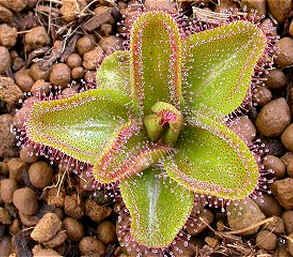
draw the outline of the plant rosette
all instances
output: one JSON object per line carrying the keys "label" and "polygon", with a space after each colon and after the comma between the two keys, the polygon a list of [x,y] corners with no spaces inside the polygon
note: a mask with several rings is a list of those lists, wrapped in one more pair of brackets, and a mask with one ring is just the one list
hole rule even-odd
{"label": "plant rosette", "polygon": [[261,21],[254,17],[231,14],[208,21],[196,18],[186,23],[181,15],[172,15],[163,11],[150,11],[140,13],[135,17],[130,29],[128,49],[114,52],[105,58],[97,70],[97,88],[59,99],[51,100],[33,100],[23,106],[27,113],[22,130],[27,144],[33,144],[46,152],[53,160],[67,157],[72,162],[87,167],[87,171],[99,185],[117,185],[125,208],[119,221],[128,220],[129,226],[120,225],[121,241],[140,256],[146,252],[161,256],[175,248],[174,243],[189,217],[194,206],[203,195],[219,201],[243,199],[254,194],[262,185],[262,170],[259,154],[229,127],[229,123],[241,114],[241,109],[249,106],[253,87],[269,65],[272,58],[272,49],[273,35],[261,29]]}

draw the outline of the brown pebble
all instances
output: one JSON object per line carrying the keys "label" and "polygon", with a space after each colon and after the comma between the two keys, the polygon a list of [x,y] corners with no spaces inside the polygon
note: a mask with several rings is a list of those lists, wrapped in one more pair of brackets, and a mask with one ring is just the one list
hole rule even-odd
{"label": "brown pebble", "polygon": [[50,248],[55,248],[63,244],[67,238],[67,236],[66,231],[62,230],[63,231],[59,231],[53,238],[48,241],[42,243],[45,247]]}
{"label": "brown pebble", "polygon": [[21,97],[23,96],[23,92],[21,90],[15,83],[13,79],[9,77],[0,76],[0,97],[1,101],[6,103],[7,107],[9,110],[13,109],[18,102]]}
{"label": "brown pebble", "polygon": [[[62,90],[62,96],[64,96],[66,98],[70,97],[77,93],[78,91],[74,88],[69,87]],[[60,162],[58,166],[59,172],[61,171],[64,172],[66,171],[68,165],[69,164],[65,163]]]}
{"label": "brown pebble", "polygon": [[293,124],[290,124],[284,131],[281,136],[281,140],[283,144],[289,151],[293,151]]}
{"label": "brown pebble", "polygon": [[100,223],[97,228],[97,238],[105,244],[107,245],[108,244],[112,243],[116,241],[116,228],[114,224],[112,222],[108,221],[103,221],[105,222]]}
{"label": "brown pebble", "polygon": [[65,87],[69,84],[71,77],[71,71],[69,67],[65,64],[63,63],[53,64],[50,74],[50,82],[55,85],[63,87]]}
{"label": "brown pebble", "polygon": [[50,83],[43,80],[38,80],[36,81],[35,81],[32,87],[31,92],[34,93],[32,94],[36,96],[40,96],[47,95],[49,92],[51,87]]}
{"label": "brown pebble", "polygon": [[10,225],[12,222],[11,218],[8,212],[5,208],[0,207],[0,224],[6,225]]}
{"label": "brown pebble", "polygon": [[275,156],[271,155],[268,155],[264,157],[263,163],[265,168],[274,171],[274,173],[277,178],[281,178],[285,176],[286,171],[286,167],[282,160]]}
{"label": "brown pebble", "polygon": [[69,216],[74,218],[79,219],[84,215],[84,205],[83,203],[76,194],[71,194],[73,195],[67,195],[65,196],[64,207],[65,214]]}
{"label": "brown pebble", "polygon": [[278,43],[278,50],[277,57],[275,60],[276,65],[280,68],[284,68],[292,65],[293,63],[293,39],[289,37],[284,37],[280,39]]}
{"label": "brown pebble", "polygon": [[39,161],[32,164],[28,170],[29,178],[33,186],[37,188],[43,188],[48,185],[50,183],[53,176],[53,170],[47,163],[43,161]]}
{"label": "brown pebble", "polygon": [[102,256],[105,252],[105,247],[103,243],[94,237],[87,236],[87,237],[82,238],[82,239],[79,243],[79,249],[82,255],[88,255],[95,254],[96,257],[98,257]]}
{"label": "brown pebble", "polygon": [[28,145],[24,146],[23,146],[20,151],[20,159],[24,162],[28,163],[32,163],[36,161],[37,161],[38,157],[36,156],[36,152],[32,146]]}
{"label": "brown pebble", "polygon": [[0,74],[6,71],[7,71],[11,64],[11,59],[8,49],[6,47],[0,46]]}
{"label": "brown pebble", "polygon": [[287,211],[283,212],[282,216],[283,222],[284,220],[285,227],[287,234],[293,233],[293,211],[289,210],[291,211]]}
{"label": "brown pebble", "polygon": [[58,189],[56,188],[51,188],[47,191],[46,196],[46,200],[48,205],[51,205],[57,207],[63,207],[64,205],[65,196],[65,192],[62,190],[58,191]]}
{"label": "brown pebble", "polygon": [[259,113],[256,120],[256,125],[259,130],[264,136],[273,137],[281,135],[281,134],[290,122],[291,121],[291,117],[289,107],[285,99],[286,98],[279,98],[274,100],[273,100],[264,106]]}
{"label": "brown pebble", "polygon": [[82,224],[83,223],[81,223],[75,219],[71,218],[72,217],[68,217],[64,219],[63,224],[65,229],[67,233],[69,238],[74,241],[80,241],[81,239],[84,235],[84,228]]}
{"label": "brown pebble", "polygon": [[13,18],[13,14],[10,10],[5,7],[0,5],[0,20],[5,22],[9,23],[11,22]]}
{"label": "brown pebble", "polygon": [[253,97],[253,101],[259,105],[259,106],[263,106],[270,102],[272,98],[272,94],[270,90],[267,88],[263,86],[259,86],[254,89]]}
{"label": "brown pebble", "polygon": [[27,187],[23,187],[25,188],[21,188],[14,191],[13,198],[13,203],[19,211],[20,212],[26,215],[31,215],[35,214],[38,209],[38,204],[37,197],[34,191]]}
{"label": "brown pebble", "polygon": [[279,158],[284,162],[285,166],[288,166],[289,162],[290,162],[292,161],[293,163],[293,153],[289,152],[286,153],[282,156]]}
{"label": "brown pebble", "polygon": [[3,202],[6,203],[12,203],[13,199],[13,194],[14,192],[17,188],[17,184],[15,180],[13,179],[2,179],[0,182],[0,196]]}
{"label": "brown pebble", "polygon": [[75,53],[71,53],[73,54],[69,55],[66,61],[67,65],[71,68],[75,68],[76,67],[81,66],[82,60],[82,59],[79,54]]}
{"label": "brown pebble", "polygon": [[40,249],[37,251],[35,251],[33,257],[61,257],[61,255],[59,253],[52,249]]}
{"label": "brown pebble", "polygon": [[59,217],[54,213],[46,213],[39,221],[36,226],[33,230],[31,234],[32,239],[38,242],[45,242],[51,239],[61,230],[62,224],[62,223]]}
{"label": "brown pebble", "polygon": [[18,71],[15,74],[15,78],[16,84],[23,90],[21,91],[27,92],[31,91],[31,89],[34,83],[34,81],[30,75],[28,70],[23,69]]}
{"label": "brown pebble", "polygon": [[27,1],[21,0],[12,0],[14,1],[8,0],[1,0],[1,5],[2,5],[10,9],[15,12],[19,12],[23,10],[27,5]]}
{"label": "brown pebble", "polygon": [[14,46],[16,43],[17,35],[17,31],[15,27],[10,27],[9,25],[5,24],[1,24],[0,27],[0,45],[4,46],[9,48]]}
{"label": "brown pebble", "polygon": [[112,211],[112,209],[108,207],[97,204],[94,200],[88,199],[87,198],[85,205],[86,215],[92,219],[94,221],[98,223],[100,222],[111,215]]}
{"label": "brown pebble", "polygon": [[293,178],[287,178],[280,180],[276,180],[272,185],[271,187],[274,194],[276,198],[279,202],[281,206],[282,206],[286,209],[292,209],[293,207],[293,189],[292,191],[293,185]]}
{"label": "brown pebble", "polygon": [[[158,0],[154,1],[152,0],[145,0],[144,3],[145,8],[148,10],[155,10],[174,11],[174,3],[171,2],[167,0]],[[221,3],[223,2],[222,0]]]}
{"label": "brown pebble", "polygon": [[[265,219],[265,215],[263,214],[258,206],[252,199],[248,198],[245,199],[240,201],[236,203],[235,202],[231,202],[229,206],[227,207],[228,217],[228,223],[231,229],[234,230],[243,229],[248,227]],[[241,233],[241,235],[250,235],[254,234],[258,231],[259,227],[260,226],[256,226],[256,227],[248,231]]]}
{"label": "brown pebble", "polygon": [[105,37],[102,38],[99,42],[99,44],[105,53],[107,55],[108,55],[117,50],[121,49],[122,45],[122,40],[119,38],[112,35],[111,36]]}
{"label": "brown pebble", "polygon": [[34,63],[30,68],[29,73],[32,78],[36,81],[39,80],[48,80],[49,76],[49,69],[44,70],[39,67],[41,66],[37,63]]}
{"label": "brown pebble", "polygon": [[22,178],[23,173],[27,171],[28,167],[26,163],[19,158],[13,158],[9,160],[7,164],[8,164],[9,172],[9,178],[14,179],[18,182],[19,182],[23,179]]}
{"label": "brown pebble", "polygon": [[95,83],[96,79],[96,72],[92,71],[86,71],[84,77],[85,81],[88,82]]}
{"label": "brown pebble", "polygon": [[257,235],[256,240],[256,245],[261,248],[267,250],[273,250],[276,248],[277,244],[277,236],[273,233],[269,231],[265,230],[261,230]]}
{"label": "brown pebble", "polygon": [[276,216],[280,216],[282,211],[282,208],[276,199],[270,195],[264,194],[260,197],[258,197],[254,200],[257,204],[261,210],[267,217]]}
{"label": "brown pebble", "polygon": [[287,173],[289,176],[289,177],[293,178],[293,161],[289,162],[289,164],[287,166]]}
{"label": "brown pebble", "polygon": [[71,73],[72,79],[76,79],[74,80],[81,79],[84,75],[85,71],[83,67],[76,67],[72,69]]}
{"label": "brown pebble", "polygon": [[2,114],[4,115],[0,115],[0,143],[1,141],[0,148],[0,158],[16,156],[15,141],[15,137],[11,131],[11,125],[12,127],[14,121],[14,117],[12,115],[8,114]]}
{"label": "brown pebble", "polygon": [[82,37],[77,41],[76,46],[78,52],[81,56],[85,53],[88,52],[94,48],[96,44],[95,39],[93,35],[86,35]]}
{"label": "brown pebble", "polygon": [[287,17],[290,11],[291,7],[291,0],[267,0],[268,7],[270,12],[273,16],[279,23],[283,23]]}
{"label": "brown pebble", "polygon": [[111,35],[113,31],[113,25],[109,24],[105,23],[107,24],[102,24],[100,27],[100,31],[103,36],[107,36],[106,37]]}
{"label": "brown pebble", "polygon": [[74,20],[77,16],[81,10],[83,10],[86,6],[86,2],[81,0],[76,1],[68,0],[63,0],[62,2],[62,6],[60,9],[60,11],[62,15],[62,20],[63,18],[66,22],[70,22]]}
{"label": "brown pebble", "polygon": [[25,35],[24,40],[26,47],[30,50],[36,49],[46,45],[49,44],[50,40],[50,39],[47,33],[46,28],[42,26],[32,28],[29,32],[28,31]]}
{"label": "brown pebble", "polygon": [[98,7],[94,9],[94,12],[96,16],[104,16],[102,15],[108,14],[108,19],[104,20],[107,21],[104,23],[114,24],[115,22],[115,21],[112,15],[111,15],[113,8],[114,7],[104,6],[98,6]]}
{"label": "brown pebble", "polygon": [[94,70],[98,67],[96,66],[101,63],[103,59],[104,55],[104,53],[101,47],[98,46],[88,52],[86,52],[83,56],[83,64],[82,62],[83,67],[87,69],[88,70]]}
{"label": "brown pebble", "polygon": [[287,79],[283,71],[279,69],[276,69],[269,71],[268,78],[267,76],[266,86],[271,89],[277,89],[285,87],[287,83]]}
{"label": "brown pebble", "polygon": [[276,234],[281,234],[285,233],[285,226],[284,222],[281,217],[276,216],[272,216],[273,220],[270,222],[263,225],[263,228],[267,230]]}

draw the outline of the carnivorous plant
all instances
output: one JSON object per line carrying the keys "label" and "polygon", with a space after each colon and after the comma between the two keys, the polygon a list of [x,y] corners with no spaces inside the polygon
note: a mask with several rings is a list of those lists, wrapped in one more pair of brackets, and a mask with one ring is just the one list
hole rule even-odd
{"label": "carnivorous plant", "polygon": [[251,151],[249,147],[227,124],[227,118],[249,98],[251,82],[256,66],[267,48],[267,38],[261,29],[250,21],[239,20],[183,36],[175,19],[168,13],[161,11],[150,11],[140,15],[131,26],[129,49],[116,51],[106,57],[97,70],[97,88],[60,99],[34,102],[25,124],[26,134],[30,141],[62,152],[71,158],[87,165],[91,174],[101,184],[118,184],[122,199],[130,216],[129,240],[149,249],[165,249],[172,243],[186,222],[194,205],[195,196],[205,195],[221,199],[235,200],[245,198],[252,194],[258,185],[260,175],[257,158]]}

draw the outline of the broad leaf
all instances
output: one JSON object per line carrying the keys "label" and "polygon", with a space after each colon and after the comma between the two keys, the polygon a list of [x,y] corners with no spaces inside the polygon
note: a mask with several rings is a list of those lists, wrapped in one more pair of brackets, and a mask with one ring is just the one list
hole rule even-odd
{"label": "broad leaf", "polygon": [[253,192],[257,185],[259,176],[259,169],[255,158],[246,144],[232,131],[225,125],[205,115],[198,114],[191,126],[185,128],[184,131],[178,141],[177,146],[178,151],[175,157],[175,162],[165,162],[165,169],[170,177],[187,188],[197,193],[214,196],[226,199],[243,199]]}
{"label": "broad leaf", "polygon": [[130,65],[131,81],[133,93],[136,98],[138,103],[142,108],[145,114],[151,114],[151,108],[156,102],[161,101],[171,103],[178,109],[181,101],[181,41],[179,31],[175,22],[170,15],[163,12],[148,12],[140,16],[135,22],[132,29],[130,45]]}
{"label": "broad leaf", "polygon": [[166,247],[172,242],[189,217],[194,201],[193,195],[190,191],[179,185],[174,181],[165,176],[164,178],[158,171],[151,168],[144,172],[142,176],[137,176],[121,182],[120,187],[123,200],[130,213],[131,219],[131,235],[137,242],[148,247]]}
{"label": "broad leaf", "polygon": [[116,51],[110,55],[105,58],[100,66],[97,71],[96,77],[96,81],[99,88],[112,88],[117,90],[121,90],[124,94],[130,94],[131,90],[130,89],[130,76],[129,61],[130,57],[128,51]]}
{"label": "broad leaf", "polygon": [[183,43],[183,62],[185,78],[183,84],[185,91],[186,99],[189,103],[187,108],[191,108],[196,111],[204,107],[208,107],[219,114],[226,115],[230,113],[239,107],[249,93],[251,80],[255,66],[266,48],[266,39],[262,31],[250,22],[239,21],[224,26],[191,35]]}
{"label": "broad leaf", "polygon": [[151,143],[146,141],[144,136],[141,132],[137,135],[132,135],[131,133],[131,138],[126,142],[122,142],[125,140],[120,140],[121,136],[117,136],[115,141],[104,152],[101,156],[96,162],[93,168],[94,174],[96,175],[96,179],[103,183],[108,183],[113,182],[120,181],[133,175],[143,171],[155,163],[162,160],[167,156],[173,153],[174,149],[170,147]]}
{"label": "broad leaf", "polygon": [[27,129],[28,137],[34,142],[55,148],[80,161],[95,164],[99,155],[102,155],[104,150],[109,148],[117,139],[121,134],[127,142],[126,137],[130,137],[140,130],[132,118],[131,108],[131,101],[129,97],[122,94],[118,91],[110,89],[96,89],[77,94],[69,98],[50,101],[42,101],[34,104],[30,118],[27,124]]}

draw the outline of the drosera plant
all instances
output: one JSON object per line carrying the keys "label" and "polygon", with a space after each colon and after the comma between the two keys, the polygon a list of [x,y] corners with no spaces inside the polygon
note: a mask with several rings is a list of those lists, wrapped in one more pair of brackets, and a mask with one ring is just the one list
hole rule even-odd
{"label": "drosera plant", "polygon": [[117,185],[126,209],[120,219],[129,218],[130,228],[122,227],[123,233],[121,239],[125,245],[134,250],[141,257],[146,252],[161,256],[167,253],[185,224],[199,195],[212,196],[220,201],[229,200],[240,200],[252,195],[259,186],[261,178],[259,158],[241,138],[227,126],[234,112],[249,99],[253,74],[261,66],[260,62],[267,53],[268,39],[266,35],[258,26],[246,20],[231,21],[227,24],[215,26],[211,29],[191,34],[182,32],[181,28],[171,14],[161,11],[150,11],[139,15],[132,25],[128,50],[115,52],[104,59],[97,71],[97,88],[60,99],[33,102],[27,108],[28,114],[24,123],[24,132],[28,142],[49,149],[48,153],[52,156],[62,153],[81,165],[87,167],[87,172],[101,185]]}

